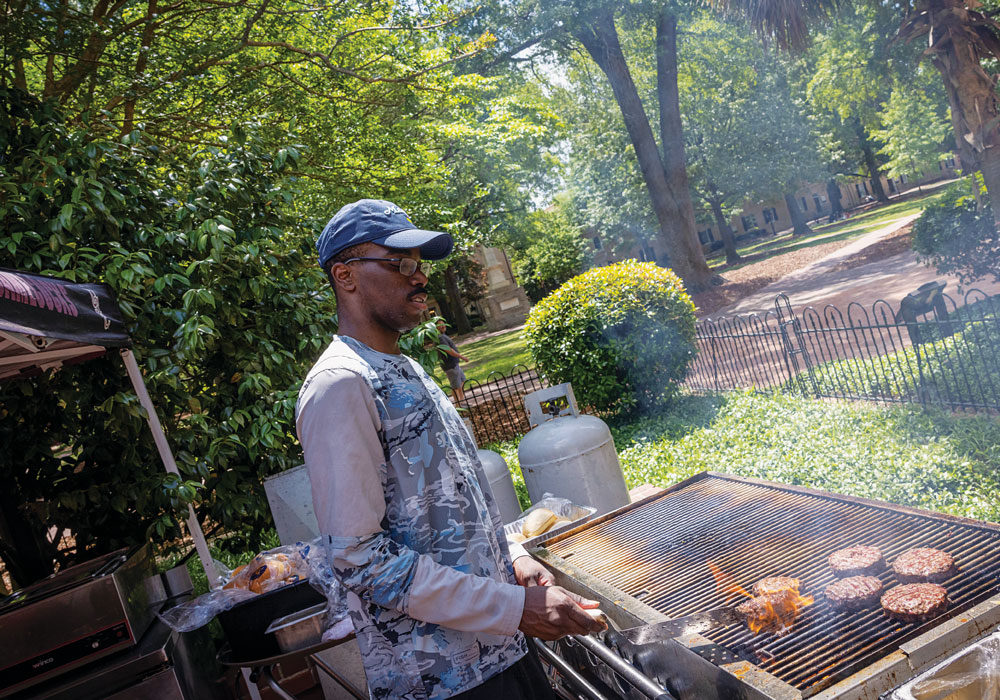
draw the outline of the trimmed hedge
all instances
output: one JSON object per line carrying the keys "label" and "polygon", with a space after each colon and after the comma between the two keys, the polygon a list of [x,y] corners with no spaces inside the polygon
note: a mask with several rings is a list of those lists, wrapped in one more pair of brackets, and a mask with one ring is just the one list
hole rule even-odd
{"label": "trimmed hedge", "polygon": [[696,352],[695,309],[679,278],[671,271],[653,264],[631,260],[590,270],[568,281],[532,309],[525,327],[527,346],[538,370],[551,383],[572,382],[576,396],[582,403],[598,409],[647,407],[663,403],[673,396]]}

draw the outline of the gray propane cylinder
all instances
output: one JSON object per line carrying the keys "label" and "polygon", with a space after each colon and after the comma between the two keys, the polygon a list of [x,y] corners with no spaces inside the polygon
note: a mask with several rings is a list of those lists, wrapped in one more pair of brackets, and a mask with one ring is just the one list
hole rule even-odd
{"label": "gray propane cylinder", "polygon": [[518,451],[520,465],[532,503],[537,502],[547,492],[582,506],[591,506],[597,509],[597,514],[605,513],[630,502],[616,449],[609,428],[600,418],[579,413],[571,386],[567,383],[525,395],[525,403],[532,428],[521,440]]}
{"label": "gray propane cylinder", "polygon": [[504,524],[515,521],[521,515],[521,508],[507,463],[498,453],[490,450],[479,449],[478,454],[484,468],[491,489]]}
{"label": "gray propane cylinder", "polygon": [[[483,466],[492,492],[502,519],[505,524],[512,522],[520,516],[521,508],[508,466],[502,456],[492,450],[477,449],[478,455]],[[471,438],[475,443],[475,432],[471,421],[467,416],[463,421]]]}

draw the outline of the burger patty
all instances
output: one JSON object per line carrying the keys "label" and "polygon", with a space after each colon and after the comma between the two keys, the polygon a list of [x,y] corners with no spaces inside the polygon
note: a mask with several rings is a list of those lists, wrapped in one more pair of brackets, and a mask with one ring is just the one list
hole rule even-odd
{"label": "burger patty", "polygon": [[879,579],[871,576],[853,576],[837,580],[825,588],[825,595],[833,608],[841,610],[858,610],[871,607],[878,602],[883,590],[883,585]]}
{"label": "burger patty", "polygon": [[833,552],[828,559],[828,564],[836,576],[841,577],[872,576],[877,574],[885,569],[885,560],[880,549],[873,546],[857,545]]}
{"label": "burger patty", "polygon": [[895,587],[882,596],[881,605],[885,614],[893,619],[908,623],[916,623],[928,621],[943,612],[948,606],[947,592],[945,588],[939,585],[931,583],[916,583]]}
{"label": "burger patty", "polygon": [[893,564],[893,571],[902,584],[923,582],[938,583],[950,578],[957,570],[952,556],[946,552],[940,550],[928,548],[916,548],[907,551],[898,556]]}
{"label": "burger patty", "polygon": [[799,592],[801,585],[800,579],[783,576],[777,576],[762,579],[753,585],[752,592],[754,596],[761,596],[789,591]]}
{"label": "burger patty", "polygon": [[754,597],[738,605],[736,611],[744,620],[749,627],[761,626],[760,632],[781,632],[787,628],[789,621],[793,620],[796,614],[795,600],[797,593],[792,590],[786,589],[775,593],[771,593]]}

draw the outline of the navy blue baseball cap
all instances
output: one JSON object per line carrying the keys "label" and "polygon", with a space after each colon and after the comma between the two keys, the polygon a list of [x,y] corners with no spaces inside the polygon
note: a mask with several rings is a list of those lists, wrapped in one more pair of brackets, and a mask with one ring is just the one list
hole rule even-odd
{"label": "navy blue baseball cap", "polygon": [[382,200],[362,199],[341,208],[330,220],[318,238],[316,245],[319,256],[320,267],[324,267],[330,259],[345,249],[358,244],[370,242],[391,248],[404,249],[419,248],[422,260],[439,260],[448,256],[453,248],[453,240],[450,234],[423,230],[417,228],[402,209],[390,202]]}

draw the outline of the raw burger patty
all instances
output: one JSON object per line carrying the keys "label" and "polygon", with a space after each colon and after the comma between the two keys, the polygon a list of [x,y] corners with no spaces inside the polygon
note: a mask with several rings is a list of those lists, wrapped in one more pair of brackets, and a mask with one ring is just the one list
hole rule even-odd
{"label": "raw burger patty", "polygon": [[801,584],[800,579],[783,576],[777,576],[762,579],[753,585],[752,592],[754,596],[760,596],[778,593],[789,590],[799,592]]}
{"label": "raw burger patty", "polygon": [[835,551],[828,557],[828,564],[836,576],[841,577],[872,576],[881,572],[885,567],[885,560],[880,549],[872,546],[858,545]]}
{"label": "raw burger patty", "polygon": [[916,583],[899,586],[892,589],[881,597],[881,605],[885,614],[890,618],[909,623],[916,623],[928,621],[943,612],[948,606],[947,592],[945,588],[939,585],[931,583]]}
{"label": "raw burger patty", "polygon": [[854,576],[838,580],[826,587],[825,596],[834,608],[842,610],[858,610],[871,607],[878,602],[883,590],[883,585],[879,579],[871,576]]}
{"label": "raw burger patty", "polygon": [[927,548],[915,548],[907,551],[898,556],[893,564],[893,571],[901,583],[916,583],[923,582],[938,583],[950,578],[957,570],[952,556],[946,552],[940,550]]}

